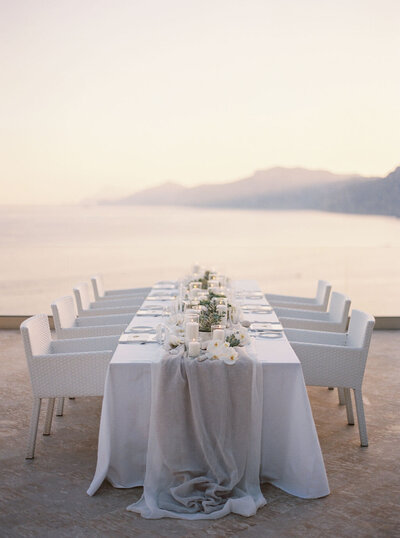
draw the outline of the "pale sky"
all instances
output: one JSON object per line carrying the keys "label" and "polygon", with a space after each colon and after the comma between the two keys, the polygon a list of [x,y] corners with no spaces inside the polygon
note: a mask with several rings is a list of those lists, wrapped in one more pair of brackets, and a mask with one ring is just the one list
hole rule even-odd
{"label": "pale sky", "polygon": [[400,1],[394,0],[123,0],[0,0],[0,203],[70,203],[102,193],[126,194],[170,180],[187,185],[230,181],[273,166],[299,166],[382,176],[400,164]]}

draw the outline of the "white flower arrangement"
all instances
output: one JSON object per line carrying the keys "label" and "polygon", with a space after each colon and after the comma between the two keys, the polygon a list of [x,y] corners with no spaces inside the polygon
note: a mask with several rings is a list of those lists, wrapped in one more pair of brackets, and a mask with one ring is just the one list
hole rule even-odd
{"label": "white flower arrangement", "polygon": [[238,355],[237,351],[226,342],[219,340],[212,340],[208,343],[207,350],[207,354],[209,359],[214,360],[221,360],[227,364],[234,364],[238,359]]}
{"label": "white flower arrangement", "polygon": [[184,343],[184,338],[183,336],[171,333],[168,335],[167,342],[170,348],[174,348]]}
{"label": "white flower arrangement", "polygon": [[243,327],[240,328],[240,329],[236,331],[236,334],[238,338],[240,341],[240,345],[241,347],[249,344],[250,342],[250,338],[247,329]]}
{"label": "white flower arrangement", "polygon": [[169,327],[180,327],[183,325],[184,321],[184,317],[182,314],[178,313],[173,313],[168,317],[166,321],[166,325]]}
{"label": "white flower arrangement", "polygon": [[235,328],[234,330],[229,331],[228,336],[229,340],[234,340],[240,342],[238,343],[233,346],[237,345],[241,347],[250,344],[250,337],[246,328],[242,327],[239,328]]}

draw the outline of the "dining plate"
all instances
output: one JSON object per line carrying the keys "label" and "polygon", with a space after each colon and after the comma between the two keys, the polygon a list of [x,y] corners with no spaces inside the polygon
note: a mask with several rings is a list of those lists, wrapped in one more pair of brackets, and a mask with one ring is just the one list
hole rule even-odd
{"label": "dining plate", "polygon": [[162,316],[163,312],[161,310],[157,309],[141,309],[136,312],[136,316]]}
{"label": "dining plate", "polygon": [[278,322],[252,322],[250,328],[251,330],[256,331],[281,331],[283,330],[283,326]]}
{"label": "dining plate", "polygon": [[136,325],[138,326],[133,326],[124,330],[125,334],[138,333],[147,333],[147,334],[156,332],[154,327],[148,326],[142,326]]}
{"label": "dining plate", "polygon": [[119,339],[119,343],[123,344],[132,343],[139,343],[143,344],[148,343],[158,343],[158,340],[155,334],[141,333],[131,333],[129,334],[122,334]]}
{"label": "dining plate", "polygon": [[261,332],[253,336],[255,336],[255,338],[269,339],[280,338],[284,337],[282,332],[273,331],[269,332]]}
{"label": "dining plate", "polygon": [[246,311],[252,311],[269,312],[273,310],[271,306],[264,305],[250,304],[244,304],[246,305],[241,305],[241,310]]}

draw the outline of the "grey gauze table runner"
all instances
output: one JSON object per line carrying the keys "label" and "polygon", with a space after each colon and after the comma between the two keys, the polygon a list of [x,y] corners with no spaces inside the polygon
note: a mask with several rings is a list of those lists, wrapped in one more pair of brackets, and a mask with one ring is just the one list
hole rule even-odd
{"label": "grey gauze table runner", "polygon": [[182,353],[164,355],[160,361],[152,364],[152,394],[149,437],[143,495],[138,502],[129,506],[128,510],[140,513],[143,517],[153,519],[165,517],[189,519],[217,519],[231,512],[246,516],[254,515],[257,509],[266,503],[259,486],[263,384],[261,363],[240,348],[240,359],[230,366],[219,360],[200,361],[184,357]]}

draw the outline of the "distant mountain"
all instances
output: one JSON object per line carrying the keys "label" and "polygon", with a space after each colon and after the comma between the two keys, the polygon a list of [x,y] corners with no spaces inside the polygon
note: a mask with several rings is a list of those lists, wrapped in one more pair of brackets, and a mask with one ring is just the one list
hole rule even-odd
{"label": "distant mountain", "polygon": [[352,175],[340,175],[321,170],[309,170],[301,168],[283,168],[279,167],[256,172],[250,177],[233,182],[221,184],[203,185],[197,187],[189,188],[171,182],[133,194],[115,201],[104,201],[103,203],[130,205],[183,205],[187,206],[268,209],[309,209],[338,212],[391,215],[400,216],[400,167],[384,178],[368,178]]}
{"label": "distant mountain", "polygon": [[156,187],[147,189],[121,199],[116,202],[119,204],[124,204],[129,205],[133,204],[138,205],[179,205],[181,196],[186,192],[186,188],[178,184],[172,182],[168,182]]}

